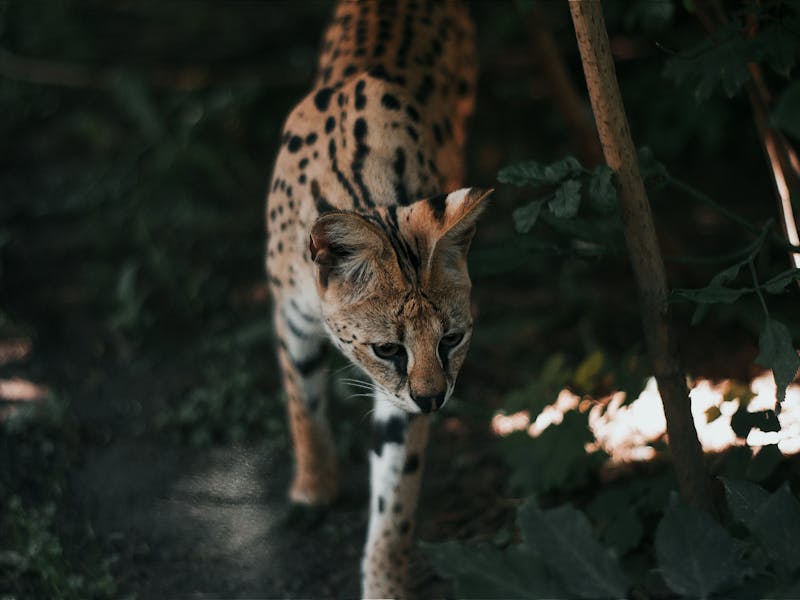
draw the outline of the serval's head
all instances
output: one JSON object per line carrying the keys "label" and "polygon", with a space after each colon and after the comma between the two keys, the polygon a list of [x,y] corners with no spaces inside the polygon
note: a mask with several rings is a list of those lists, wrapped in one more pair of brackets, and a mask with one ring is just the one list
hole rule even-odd
{"label": "serval's head", "polygon": [[362,368],[393,403],[409,413],[437,411],[451,395],[457,375],[465,358],[471,335],[470,293],[471,285],[467,269],[467,254],[478,217],[491,191],[466,188],[401,207],[381,208],[370,214],[339,211],[326,213],[313,224],[308,246],[317,272],[317,287],[327,328],[335,345],[357,365]]}

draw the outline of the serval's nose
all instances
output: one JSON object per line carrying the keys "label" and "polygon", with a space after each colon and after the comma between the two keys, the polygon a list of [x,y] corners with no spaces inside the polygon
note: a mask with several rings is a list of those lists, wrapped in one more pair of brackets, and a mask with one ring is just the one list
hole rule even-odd
{"label": "serval's nose", "polygon": [[412,399],[420,408],[423,413],[428,413],[439,410],[445,401],[445,391],[434,394],[416,396],[412,395]]}

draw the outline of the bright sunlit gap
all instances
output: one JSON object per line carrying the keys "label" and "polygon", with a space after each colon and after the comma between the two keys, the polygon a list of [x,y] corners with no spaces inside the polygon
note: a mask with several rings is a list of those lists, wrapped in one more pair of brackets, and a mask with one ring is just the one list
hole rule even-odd
{"label": "bright sunlit gap", "polygon": [[[500,436],[506,436],[516,431],[526,430],[531,437],[538,437],[548,426],[560,424],[566,412],[575,409],[589,413],[588,422],[596,441],[586,445],[587,452],[602,450],[607,453],[612,464],[651,460],[657,452],[651,444],[663,438],[666,433],[666,424],[655,378],[650,378],[645,388],[634,402],[624,406],[625,392],[614,393],[608,402],[584,399],[563,388],[555,402],[549,405],[531,422],[529,411],[522,411],[509,415],[499,413],[493,417],[491,425],[493,432]],[[764,431],[753,427],[745,440],[738,438],[731,425],[731,419],[745,400],[748,414],[775,408],[776,386],[771,372],[767,372],[752,381],[748,388],[737,389],[733,381],[727,380],[717,383],[702,379],[692,382],[690,395],[694,420],[700,442],[705,452],[719,452],[733,446],[749,446],[755,449],[775,443],[784,455],[800,453],[800,385],[790,385],[778,416],[781,431]]]}

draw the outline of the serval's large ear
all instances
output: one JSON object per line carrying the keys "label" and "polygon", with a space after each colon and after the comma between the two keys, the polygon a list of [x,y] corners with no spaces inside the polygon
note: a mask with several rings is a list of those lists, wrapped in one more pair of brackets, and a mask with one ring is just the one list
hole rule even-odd
{"label": "serval's large ear", "polygon": [[317,282],[321,294],[333,283],[346,284],[352,295],[359,296],[369,290],[378,265],[390,257],[391,245],[381,230],[363,217],[355,213],[343,211],[328,212],[317,219],[310,230],[309,247],[310,255],[317,268]]}
{"label": "serval's large ear", "polygon": [[486,201],[494,189],[463,188],[448,194],[444,194],[419,201],[407,207],[406,220],[414,236],[422,239],[426,248],[427,264],[423,272],[426,279],[447,273],[466,276],[467,270],[466,259],[470,244],[476,228],[476,221],[486,206]]}

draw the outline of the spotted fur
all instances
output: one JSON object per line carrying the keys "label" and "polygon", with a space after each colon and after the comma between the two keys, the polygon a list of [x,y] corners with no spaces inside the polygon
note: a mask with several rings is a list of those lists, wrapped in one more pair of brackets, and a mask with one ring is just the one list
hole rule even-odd
{"label": "spotted fur", "polygon": [[318,75],[313,89],[287,118],[267,200],[267,267],[296,461],[296,474],[290,490],[291,500],[312,504],[328,503],[338,490],[335,450],[326,418],[325,346],[332,343],[370,378],[364,385],[375,398],[371,459],[371,493],[369,527],[362,568],[362,592],[365,597],[399,597],[405,594],[408,558],[428,430],[428,412],[440,409],[449,397],[466,354],[472,329],[466,256],[487,192],[472,188],[458,189],[462,183],[465,122],[472,111],[475,71],[472,25],[464,7],[454,0],[385,0],[339,3],[323,39]]}

